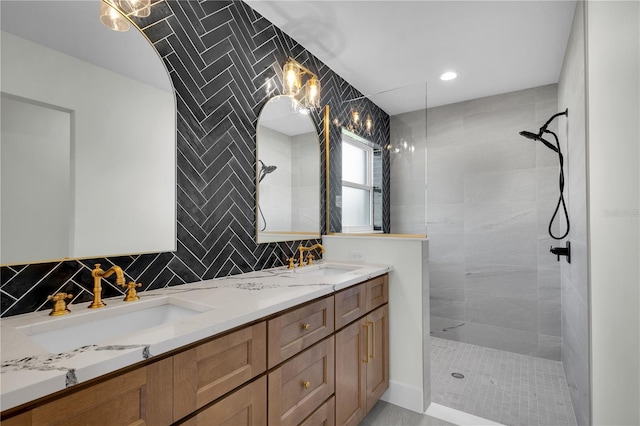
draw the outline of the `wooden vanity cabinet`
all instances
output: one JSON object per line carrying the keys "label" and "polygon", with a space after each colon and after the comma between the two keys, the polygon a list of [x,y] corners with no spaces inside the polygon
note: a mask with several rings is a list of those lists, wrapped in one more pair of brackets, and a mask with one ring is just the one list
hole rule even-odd
{"label": "wooden vanity cabinet", "polygon": [[2,421],[2,426],[43,425],[143,425],[158,426],[181,424],[190,426],[209,425],[277,425],[332,426],[336,424],[358,424],[388,387],[388,278],[386,274],[347,289],[269,317],[261,321],[176,351],[170,356],[117,375],[111,375],[93,385],[68,392]]}
{"label": "wooden vanity cabinet", "polygon": [[[388,388],[389,382],[389,374],[388,341],[389,335],[388,312],[388,279],[386,275],[369,281],[360,285],[364,294],[365,315],[354,321],[336,333],[336,388],[335,392],[336,402],[336,425],[358,425]],[[336,317],[342,316],[347,311],[338,309],[340,299],[353,299],[341,305],[352,307],[356,305],[353,301],[358,290],[352,288],[336,294]]]}

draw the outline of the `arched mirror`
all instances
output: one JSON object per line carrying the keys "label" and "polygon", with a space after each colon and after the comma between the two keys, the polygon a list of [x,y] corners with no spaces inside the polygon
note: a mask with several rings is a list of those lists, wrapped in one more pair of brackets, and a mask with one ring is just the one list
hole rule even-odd
{"label": "arched mirror", "polygon": [[133,27],[126,33],[116,33],[104,27],[99,20],[100,1],[5,1],[1,2],[1,90],[2,100],[1,203],[2,239],[0,264],[32,263],[70,258],[98,257],[174,250],[176,242],[175,138],[176,134],[175,99],[171,82],[162,61],[144,35]]}
{"label": "arched mirror", "polygon": [[276,96],[268,101],[261,112],[258,120],[257,131],[256,191],[257,243],[298,240],[316,238],[320,237],[320,145],[317,130],[307,110],[296,100],[287,96]]}

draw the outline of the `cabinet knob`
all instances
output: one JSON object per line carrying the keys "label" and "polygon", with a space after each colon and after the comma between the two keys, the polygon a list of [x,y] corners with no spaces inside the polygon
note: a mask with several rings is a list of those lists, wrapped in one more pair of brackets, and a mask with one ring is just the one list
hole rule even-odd
{"label": "cabinet knob", "polygon": [[306,331],[309,330],[310,326],[310,324],[308,323],[306,323],[302,325],[302,329]]}
{"label": "cabinet knob", "polygon": [[308,381],[304,381],[303,383],[303,387],[306,389],[308,389],[310,386],[312,384]]}

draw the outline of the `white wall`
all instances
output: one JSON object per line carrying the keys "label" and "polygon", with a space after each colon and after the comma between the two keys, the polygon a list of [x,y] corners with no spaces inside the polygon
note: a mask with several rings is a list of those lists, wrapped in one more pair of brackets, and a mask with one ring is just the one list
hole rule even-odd
{"label": "white wall", "polygon": [[428,262],[429,258],[429,242],[422,238],[405,238],[362,236],[331,236],[323,235],[323,244],[326,250],[323,256],[324,260],[351,261],[357,256],[359,262],[393,265],[394,269],[389,275],[390,373],[390,388],[381,399],[394,404],[421,413],[426,410],[431,401],[430,390],[429,286]]}
{"label": "white wall", "polygon": [[[292,195],[292,144],[290,136],[260,125],[258,131],[258,138],[260,142],[257,157],[267,166],[275,165],[277,169],[264,177],[258,188],[260,206],[266,221],[265,231],[291,231]],[[258,225],[261,231],[265,224],[259,216]],[[258,161],[257,169],[259,174],[261,165]]]}
{"label": "white wall", "polygon": [[71,138],[75,204],[72,251],[60,257],[83,257],[133,253],[168,251],[175,249],[176,240],[175,155],[175,110],[173,93],[166,92],[2,31],[2,92],[55,106],[73,113],[72,133]]}
{"label": "white wall", "polygon": [[640,3],[636,1],[588,1],[586,5],[587,53],[587,86],[588,112],[587,131],[589,264],[590,280],[590,292],[592,421],[597,425],[640,425],[640,236],[639,201],[640,79]]}
{"label": "white wall", "polygon": [[320,164],[318,135],[314,132],[297,135],[292,137],[292,178],[291,205],[292,209],[291,230],[305,232],[320,231],[320,197],[318,196],[319,188]]}
{"label": "white wall", "polygon": [[[1,135],[1,198],[2,212],[1,219],[2,263],[14,263],[34,259],[58,259],[61,253],[70,253],[70,228],[73,224],[71,213],[73,209],[71,193],[71,113],[41,104],[36,104],[2,94],[1,115],[2,128]],[[46,216],[41,215],[46,210]]]}

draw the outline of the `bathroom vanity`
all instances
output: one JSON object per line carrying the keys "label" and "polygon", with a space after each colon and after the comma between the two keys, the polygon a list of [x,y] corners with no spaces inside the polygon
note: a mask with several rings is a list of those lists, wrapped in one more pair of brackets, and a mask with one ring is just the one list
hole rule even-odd
{"label": "bathroom vanity", "polygon": [[[389,377],[388,266],[332,262],[296,269],[276,268],[148,292],[137,303],[106,299],[107,307],[90,311],[84,306],[70,306],[71,314],[51,319],[41,312],[2,319],[2,425],[89,424],[207,425],[216,424],[357,424],[387,389]],[[119,317],[124,318],[132,329],[105,339],[88,331],[95,322],[106,333],[110,320],[120,330]],[[151,316],[163,311],[168,317],[157,316],[156,324],[133,331],[139,322],[133,315],[144,310]],[[57,347],[59,339],[68,340],[70,346],[56,354],[44,348]],[[77,330],[80,336],[59,337],[58,332]]]}

